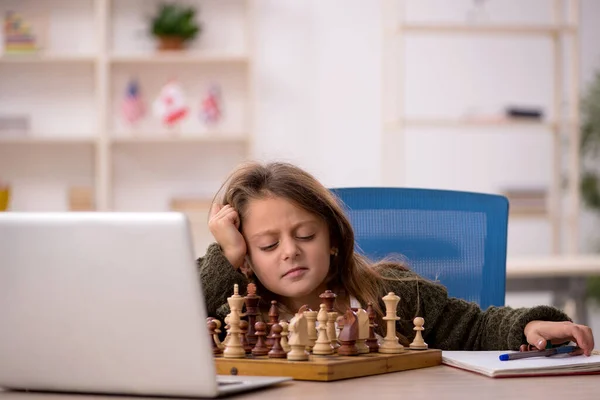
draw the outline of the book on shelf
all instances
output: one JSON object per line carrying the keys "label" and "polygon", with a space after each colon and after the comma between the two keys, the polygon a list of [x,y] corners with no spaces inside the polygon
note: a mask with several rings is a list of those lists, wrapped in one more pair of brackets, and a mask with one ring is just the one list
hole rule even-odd
{"label": "book on shelf", "polygon": [[5,13],[4,26],[4,54],[30,54],[35,53],[44,47],[44,42],[46,26],[46,18],[40,15],[26,14],[10,10]]}
{"label": "book on shelf", "polygon": [[600,374],[600,351],[594,350],[593,354],[589,357],[582,355],[577,356],[563,355],[548,357],[534,357],[500,362],[499,356],[512,351],[442,351],[442,363],[446,365],[473,372],[493,378],[503,378],[537,376],[564,375],[595,374]]}

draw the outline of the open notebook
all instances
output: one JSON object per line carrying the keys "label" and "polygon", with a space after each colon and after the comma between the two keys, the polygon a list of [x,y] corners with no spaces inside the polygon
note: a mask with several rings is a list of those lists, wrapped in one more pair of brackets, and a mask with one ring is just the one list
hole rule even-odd
{"label": "open notebook", "polygon": [[442,362],[447,365],[478,373],[493,378],[518,377],[548,375],[566,375],[579,374],[600,373],[600,352],[596,349],[590,357],[562,355],[550,357],[536,357],[506,361],[500,361],[499,356],[510,352],[504,351],[442,351]]}

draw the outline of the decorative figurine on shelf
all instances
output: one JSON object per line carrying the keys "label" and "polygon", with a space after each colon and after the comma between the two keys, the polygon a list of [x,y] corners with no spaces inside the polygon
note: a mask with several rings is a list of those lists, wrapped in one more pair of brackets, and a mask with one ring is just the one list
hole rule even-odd
{"label": "decorative figurine on shelf", "polygon": [[160,118],[163,123],[169,127],[173,127],[175,126],[186,117],[189,111],[183,90],[176,80],[172,80],[163,87],[153,104],[153,108],[154,114]]}
{"label": "decorative figurine on shelf", "polygon": [[202,99],[201,104],[201,117],[204,123],[208,125],[215,125],[220,121],[222,114],[221,87],[217,84],[211,84],[208,89],[207,95]]}
{"label": "decorative figurine on shelf", "polygon": [[146,109],[140,91],[138,82],[132,78],[127,86],[125,96],[123,100],[121,109],[123,117],[130,125],[134,125],[145,115]]}
{"label": "decorative figurine on shelf", "polygon": [[181,50],[187,42],[195,38],[201,30],[201,26],[195,19],[196,9],[192,7],[188,7],[174,3],[162,4],[156,14],[151,20],[151,32],[158,40],[158,50]]}

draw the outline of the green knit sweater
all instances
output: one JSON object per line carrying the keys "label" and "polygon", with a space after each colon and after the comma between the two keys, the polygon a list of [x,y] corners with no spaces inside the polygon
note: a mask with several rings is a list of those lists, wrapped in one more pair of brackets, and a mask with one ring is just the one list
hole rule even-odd
{"label": "green knit sweater", "polygon": [[[483,312],[477,304],[449,297],[444,286],[418,277],[414,272],[395,270],[382,271],[383,275],[397,279],[386,283],[386,292],[381,294],[382,298],[390,290],[401,298],[397,312],[400,319],[397,323],[397,331],[411,340],[414,336],[412,320],[417,315],[423,317],[425,321],[424,340],[432,348],[447,350],[517,350],[521,344],[526,343],[524,329],[527,323],[534,320],[561,321],[570,320],[567,315],[555,308],[547,306],[539,306],[531,308],[490,307]],[[206,254],[197,261],[201,283],[205,296],[205,304],[209,315],[222,320],[229,311],[226,298],[232,294],[233,285],[237,283],[240,288],[245,288],[248,282],[247,278],[240,272],[235,270],[223,254],[218,244],[214,243],[209,246]]]}

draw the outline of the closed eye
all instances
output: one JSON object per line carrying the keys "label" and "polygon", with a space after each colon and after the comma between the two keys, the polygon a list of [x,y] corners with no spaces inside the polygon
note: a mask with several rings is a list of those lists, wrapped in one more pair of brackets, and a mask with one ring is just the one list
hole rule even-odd
{"label": "closed eye", "polygon": [[299,240],[312,240],[315,236],[315,234],[311,234],[313,235],[298,237]]}
{"label": "closed eye", "polygon": [[276,242],[272,244],[267,246],[259,247],[260,250],[264,251],[268,251],[272,250],[277,246],[279,242]]}

